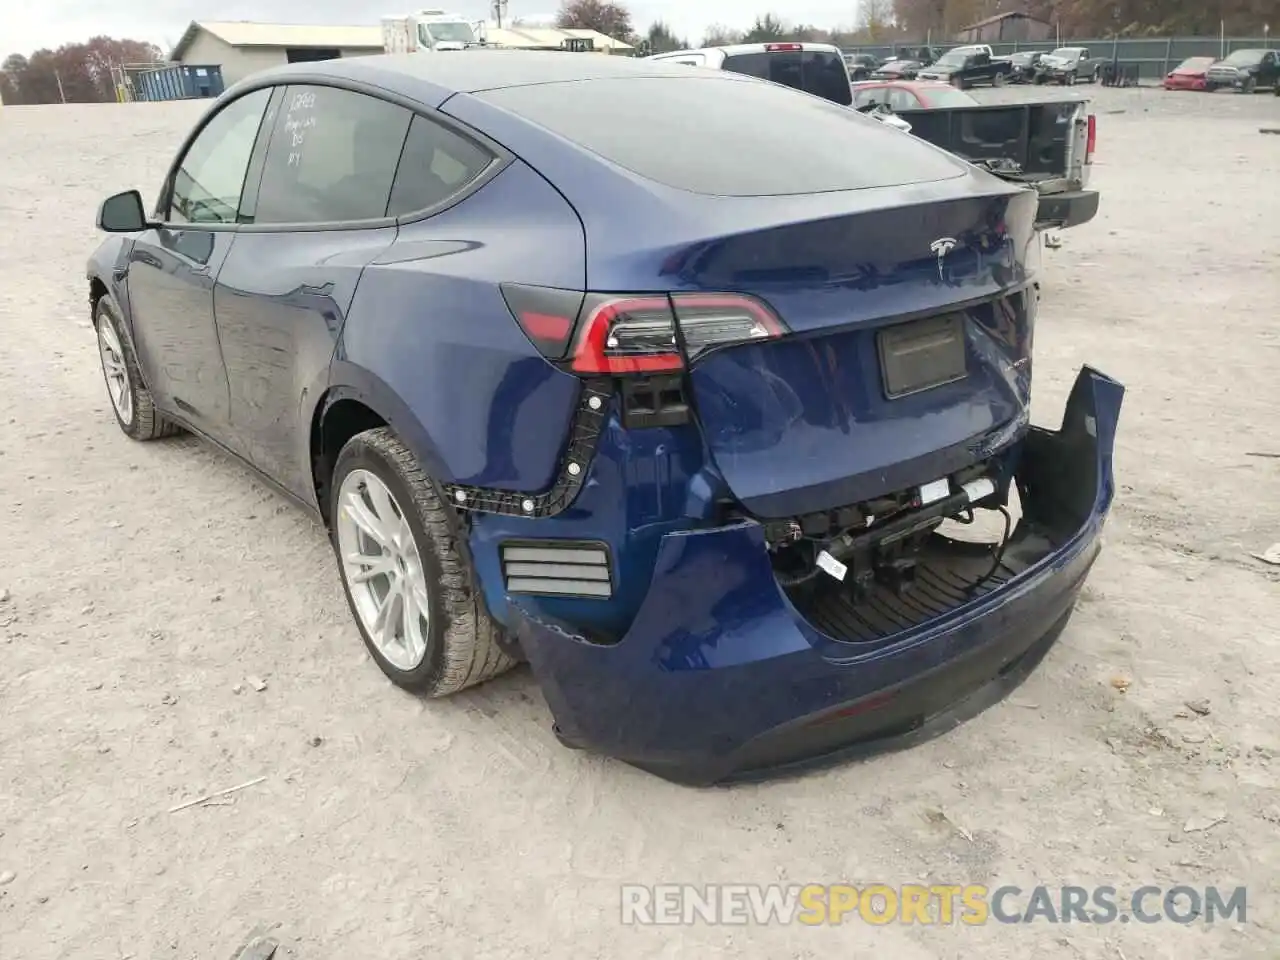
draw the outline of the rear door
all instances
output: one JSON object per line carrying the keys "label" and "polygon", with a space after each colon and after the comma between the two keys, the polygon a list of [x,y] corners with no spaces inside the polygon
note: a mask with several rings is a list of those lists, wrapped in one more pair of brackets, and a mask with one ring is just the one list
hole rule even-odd
{"label": "rear door", "polygon": [[725,55],[722,69],[763,79],[799,90],[845,106],[852,104],[852,92],[847,69],[843,57],[835,50],[805,49],[804,44],[794,43],[765,44],[763,51]]}

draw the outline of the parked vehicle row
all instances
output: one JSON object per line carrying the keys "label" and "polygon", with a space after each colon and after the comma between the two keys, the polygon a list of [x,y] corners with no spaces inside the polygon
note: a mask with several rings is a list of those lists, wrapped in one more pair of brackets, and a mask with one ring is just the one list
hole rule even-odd
{"label": "parked vehicle row", "polygon": [[1192,57],[1184,61],[1164,78],[1163,87],[1168,90],[1189,90],[1213,92],[1219,89],[1230,89],[1247,94],[1269,87],[1276,96],[1280,96],[1280,51],[1265,49],[1245,49],[1235,51],[1220,61],[1210,57]]}

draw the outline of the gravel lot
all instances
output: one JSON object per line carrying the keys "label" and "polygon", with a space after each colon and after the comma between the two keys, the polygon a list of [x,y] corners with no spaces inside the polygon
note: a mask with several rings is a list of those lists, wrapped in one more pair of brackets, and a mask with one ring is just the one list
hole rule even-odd
{"label": "gravel lot", "polygon": [[[1036,341],[1036,421],[1055,424],[1078,367],[1089,362],[1127,384],[1116,469],[1120,490],[1105,549],[1065,638],[1015,697],[941,739],[907,752],[783,783],[696,792],[557,745],[537,688],[525,670],[448,701],[425,703],[393,690],[362,651],[322,531],[238,466],[191,440],[145,445],[128,442],[113,423],[86,314],[83,262],[95,243],[92,214],[103,194],[136,185],[152,196],[174,149],[203,106],[190,103],[0,109],[0,528],[0,958],[229,958],[254,925],[271,923],[293,958],[544,957],[738,957],[1051,958],[1275,957],[1280,922],[1280,570],[1251,557],[1280,540],[1280,461],[1250,454],[1280,452],[1280,136],[1260,136],[1258,126],[1280,126],[1280,98],[1085,89],[1099,110],[1101,215],[1045,253],[1044,301]],[[620,926],[621,882],[934,883],[1166,885],[1248,885],[1248,923],[872,927],[858,920],[820,929]],[[265,776],[226,803],[167,812],[174,803]],[[984,97],[1060,96],[1062,91],[1004,89]],[[1226,822],[1187,833],[1188,821],[1221,816]],[[1205,717],[1183,704],[1207,699]]]}

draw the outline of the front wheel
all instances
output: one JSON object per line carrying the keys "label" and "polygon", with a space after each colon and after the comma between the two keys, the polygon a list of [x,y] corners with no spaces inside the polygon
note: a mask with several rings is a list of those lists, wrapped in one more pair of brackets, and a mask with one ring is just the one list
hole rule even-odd
{"label": "front wheel", "polygon": [[1256,79],[1253,77],[1248,77],[1243,82],[1239,91],[1243,94],[1253,94],[1256,88]]}
{"label": "front wheel", "polygon": [[478,583],[444,504],[413,455],[388,427],[357,434],[340,451],[331,485],[331,535],[347,599],[367,649],[386,676],[402,688],[432,697],[448,695],[507,671],[516,662],[499,643],[499,630],[484,608]]}
{"label": "front wheel", "polygon": [[993,75],[992,82],[993,87],[1002,87],[1006,81],[1006,77],[1003,73],[998,73]]}
{"label": "front wheel", "polygon": [[1073,73],[1068,75],[1065,79],[1066,85],[1070,85],[1075,86],[1077,78],[1075,74]]}
{"label": "front wheel", "polygon": [[110,402],[119,427],[130,438],[139,441],[149,441],[179,433],[179,428],[166,420],[155,408],[151,394],[143,382],[131,342],[126,334],[119,310],[109,295],[102,295],[95,305],[94,316],[101,366]]}

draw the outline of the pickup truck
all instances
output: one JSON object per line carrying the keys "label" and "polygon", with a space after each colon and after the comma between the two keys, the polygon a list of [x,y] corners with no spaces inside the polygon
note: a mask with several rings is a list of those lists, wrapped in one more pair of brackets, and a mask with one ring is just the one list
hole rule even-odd
{"label": "pickup truck", "polygon": [[947,53],[932,65],[918,71],[917,77],[922,80],[935,80],[950,83],[960,89],[965,89],[979,84],[1002,85],[1011,77],[1014,67],[1010,60],[993,59],[990,53],[977,48],[958,48]]}
{"label": "pickup truck", "polygon": [[1054,83],[1070,85],[1083,81],[1098,81],[1105,65],[1110,61],[1107,57],[1092,57],[1088,48],[1080,47],[1062,47],[1042,56],[1036,68],[1034,82],[1038,84]]}
{"label": "pickup truck", "polygon": [[895,116],[910,125],[910,133],[990,170],[998,176],[1034,187],[1039,195],[1036,228],[1066,228],[1086,223],[1096,215],[1100,194],[1087,188],[1096,141],[1096,116],[1089,111],[1088,101],[1078,99],[1051,102],[930,108],[895,111]]}

